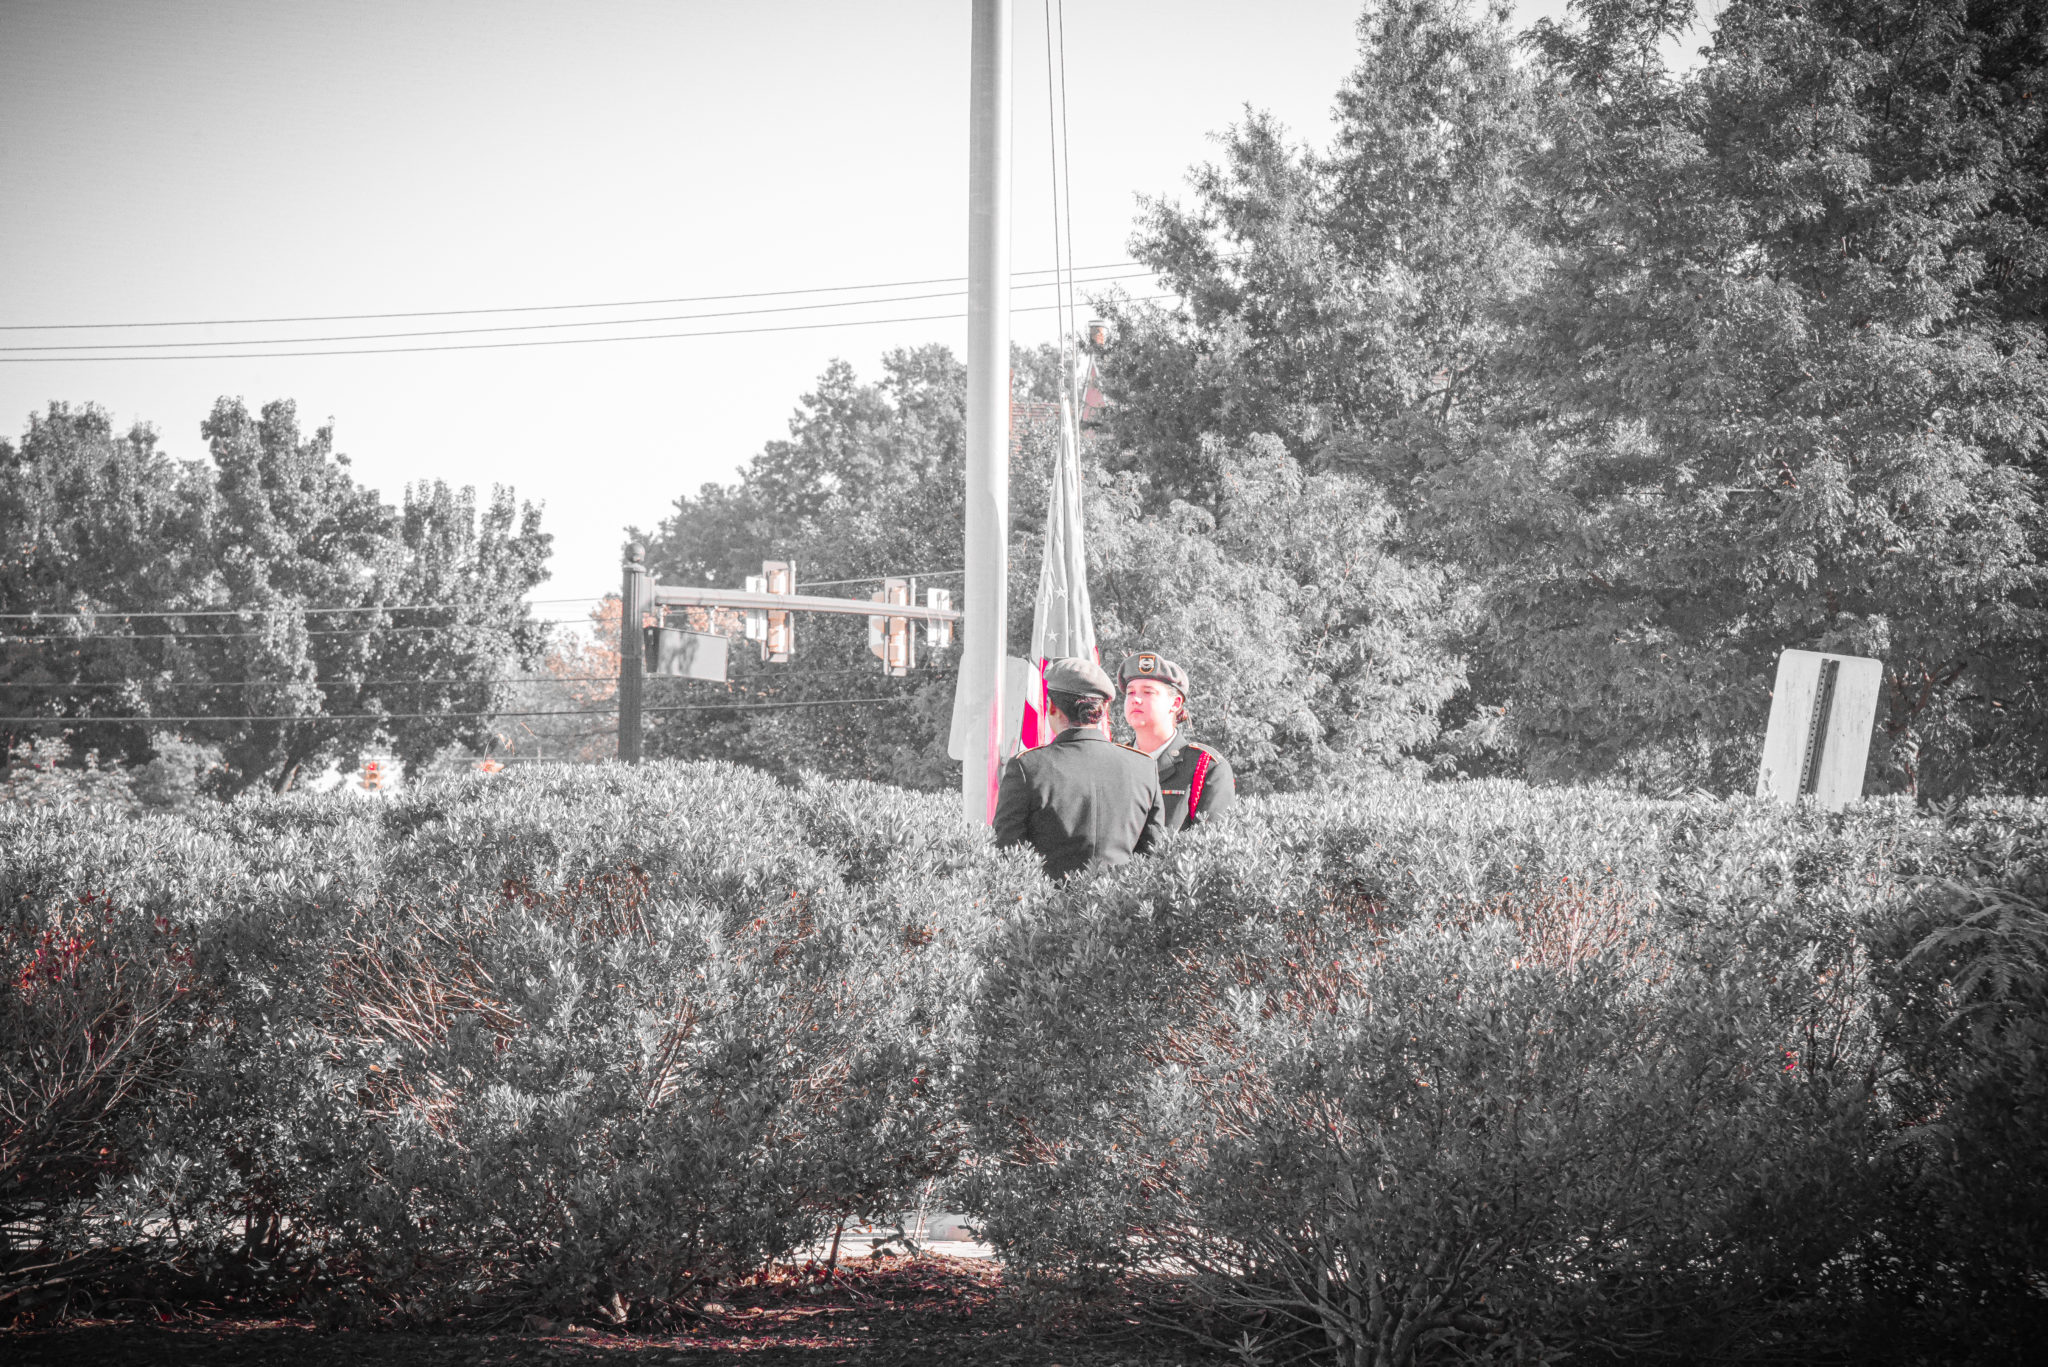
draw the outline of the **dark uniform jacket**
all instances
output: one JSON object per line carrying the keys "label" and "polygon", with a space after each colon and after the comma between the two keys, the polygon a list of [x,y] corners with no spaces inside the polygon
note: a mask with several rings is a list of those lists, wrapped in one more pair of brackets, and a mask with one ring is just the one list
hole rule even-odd
{"label": "dark uniform jacket", "polygon": [[1009,761],[1002,778],[993,822],[998,847],[1028,843],[1042,856],[1047,873],[1057,878],[1084,868],[1119,865],[1163,840],[1163,806],[1155,767],[1146,757],[1117,744],[1096,727],[1069,728],[1048,745],[1019,753]]}
{"label": "dark uniform jacket", "polygon": [[[1188,738],[1184,730],[1178,729],[1156,758],[1157,774],[1165,805],[1165,829],[1170,833],[1179,831],[1185,826],[1213,819],[1230,810],[1236,803],[1234,775],[1230,765],[1220,754]],[[1198,809],[1190,816],[1189,801],[1192,782],[1201,757],[1205,754],[1209,757],[1204,771]]]}

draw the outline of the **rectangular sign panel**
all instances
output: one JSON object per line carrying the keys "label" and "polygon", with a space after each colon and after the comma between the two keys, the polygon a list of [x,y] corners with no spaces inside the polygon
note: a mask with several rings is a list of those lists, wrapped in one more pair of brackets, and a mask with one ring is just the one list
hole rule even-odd
{"label": "rectangular sign panel", "polygon": [[695,632],[665,627],[647,627],[645,658],[649,674],[723,682],[727,680],[729,638],[722,635]]}
{"label": "rectangular sign panel", "polygon": [[1861,797],[1882,680],[1882,664],[1874,659],[1789,649],[1781,654],[1756,792],[1757,797],[1792,802],[1807,799],[1830,811]]}

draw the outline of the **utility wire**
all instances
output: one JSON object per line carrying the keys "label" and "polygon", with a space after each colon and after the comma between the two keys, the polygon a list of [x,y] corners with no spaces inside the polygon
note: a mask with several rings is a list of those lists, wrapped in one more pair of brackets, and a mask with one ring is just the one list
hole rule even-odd
{"label": "utility wire", "polygon": [[[285,351],[180,352],[175,354],[129,355],[0,355],[0,364],[121,362],[283,358],[413,354],[431,352],[487,350],[738,336],[755,334],[957,320],[967,316],[963,311],[924,315],[769,325],[754,327],[603,337],[552,338],[502,342],[445,343],[414,346]],[[1134,297],[1127,302],[1147,302],[1180,297],[1172,292]],[[1035,305],[1012,309],[1012,314],[1045,311],[1055,305]],[[258,345],[246,342],[222,342],[227,346]]]}
{"label": "utility wire", "polygon": [[[220,609],[160,610],[139,611],[80,609],[58,609],[37,613],[0,613],[0,620],[19,620],[55,623],[63,619],[114,618],[238,617],[262,613],[296,613],[300,615],[315,615],[412,611],[460,611],[460,604],[442,603],[373,605],[314,608],[289,604],[265,605]],[[603,600],[572,599],[522,600],[524,605],[596,602]],[[556,621],[580,621],[586,619],[534,619]]]}
{"label": "utility wire", "polygon": [[826,581],[808,581],[795,585],[797,589],[871,583],[879,583],[889,578],[933,578],[955,576],[965,572],[962,568],[937,571],[914,572],[902,575],[881,575]]}
{"label": "utility wire", "polygon": [[[195,642],[208,642],[265,637],[271,635],[269,631],[195,632],[145,633],[90,632],[74,634],[58,633],[31,633],[0,635],[0,646],[12,642],[47,641],[71,642],[171,640]],[[372,626],[353,630],[340,628],[307,630],[303,634],[310,637],[349,636],[369,633],[390,634],[452,633],[463,629],[464,624]],[[502,624],[508,628],[557,625],[588,625],[584,619],[515,619]]]}
{"label": "utility wire", "polygon": [[[239,716],[166,716],[0,717],[0,725],[72,725],[171,722],[181,723],[224,722],[281,722],[308,723],[400,720],[613,715],[617,708],[532,711],[463,711],[396,713],[243,715]],[[904,701],[904,694],[875,697],[822,699],[761,703],[658,705],[641,708],[644,713],[774,710],[820,706],[840,706]]]}
{"label": "utility wire", "polygon": [[[411,318],[456,317],[611,308],[652,307],[784,297],[808,294],[838,293],[964,283],[968,276],[875,282],[868,284],[782,289],[696,296],[523,306],[503,306],[460,309],[216,319],[98,323],[0,324],[0,331],[36,331],[260,325],[391,320]],[[1077,268],[1089,271],[1112,270],[1144,264],[1133,259]],[[1012,281],[1029,276],[1057,274],[1055,270],[1012,271]]]}
{"label": "utility wire", "polygon": [[[492,325],[469,327],[280,338],[209,339],[154,342],[118,342],[0,346],[0,353],[101,351],[118,348],[129,351],[164,351],[223,346],[265,346],[529,332],[577,328],[616,327],[754,316],[826,309],[839,309],[959,297],[964,291],[954,290],[836,302],[798,304],[689,314]],[[1086,283],[1096,284],[1151,277],[1154,272],[1142,271],[1093,278]],[[1061,281],[1015,288],[1061,290]]]}
{"label": "utility wire", "polygon": [[340,688],[368,689],[377,686],[415,686],[453,684],[498,685],[590,683],[617,682],[617,674],[589,676],[502,677],[472,678],[457,676],[422,678],[386,678],[354,682],[344,679],[291,680],[287,679],[198,680],[129,679],[114,681],[53,682],[0,680],[0,688],[39,688],[63,690],[109,689],[133,686],[144,688],[219,688],[253,686],[291,687],[303,684],[321,689]]}
{"label": "utility wire", "polygon": [[[330,678],[305,681],[281,679],[254,679],[217,681],[138,679],[63,682],[0,680],[0,688],[38,688],[62,690],[107,689],[135,686],[145,688],[219,688],[249,686],[287,687],[305,684],[318,688],[343,688],[368,689],[375,686],[414,686],[457,684],[517,686],[531,684],[617,683],[618,674],[574,676],[509,676],[478,678],[455,676],[420,678],[388,677],[357,682]],[[872,674],[877,665],[786,673],[782,678],[793,681],[858,674]],[[654,674],[647,676],[648,682],[717,682]],[[929,672],[944,672],[935,667]]]}

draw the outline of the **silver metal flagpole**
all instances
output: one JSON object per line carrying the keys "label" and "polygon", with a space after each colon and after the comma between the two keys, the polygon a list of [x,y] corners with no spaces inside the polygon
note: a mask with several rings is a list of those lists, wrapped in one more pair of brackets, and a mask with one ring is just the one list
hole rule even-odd
{"label": "silver metal flagpole", "polygon": [[964,725],[956,722],[955,734],[961,737],[963,810],[970,823],[988,824],[1001,765],[998,728],[1003,711],[1001,693],[1007,638],[1007,486],[1010,404],[1009,276],[1010,272],[1011,0],[974,0],[972,12],[969,173],[969,300],[966,421],[965,617],[955,709],[966,708]]}

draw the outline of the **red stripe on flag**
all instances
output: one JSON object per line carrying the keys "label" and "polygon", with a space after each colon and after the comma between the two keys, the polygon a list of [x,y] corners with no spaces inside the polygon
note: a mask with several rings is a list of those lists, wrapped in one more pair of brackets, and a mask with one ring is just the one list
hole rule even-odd
{"label": "red stripe on flag", "polygon": [[1004,765],[1001,750],[1001,709],[999,705],[991,709],[987,734],[987,801],[985,822],[992,826],[998,800],[1000,783]]}

